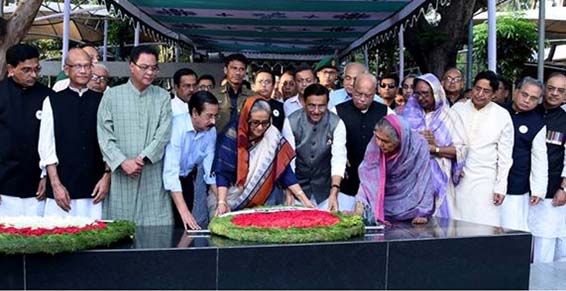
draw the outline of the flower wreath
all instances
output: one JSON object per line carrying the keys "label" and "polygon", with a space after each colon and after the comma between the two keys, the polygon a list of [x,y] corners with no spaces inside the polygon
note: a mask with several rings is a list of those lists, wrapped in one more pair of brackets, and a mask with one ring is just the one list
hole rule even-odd
{"label": "flower wreath", "polygon": [[133,238],[135,231],[135,223],[128,221],[96,221],[88,218],[80,217],[68,217],[64,218],[50,217],[0,217],[0,253],[9,254],[21,254],[44,253],[53,254],[63,252],[69,252],[103,246],[107,246],[115,242],[128,237]]}
{"label": "flower wreath", "polygon": [[211,233],[235,240],[274,243],[289,243],[342,240],[364,234],[365,230],[362,217],[357,215],[345,215],[338,212],[330,212],[321,210],[298,207],[275,207],[271,208],[257,208],[227,213],[223,215],[213,218],[209,226]]}

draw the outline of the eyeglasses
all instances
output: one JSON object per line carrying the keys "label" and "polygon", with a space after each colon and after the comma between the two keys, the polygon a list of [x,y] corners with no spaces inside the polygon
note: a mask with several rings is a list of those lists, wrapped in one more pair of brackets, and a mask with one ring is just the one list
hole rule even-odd
{"label": "eyeglasses", "polygon": [[253,128],[256,128],[260,126],[260,125],[264,128],[266,128],[270,126],[271,125],[271,121],[269,120],[262,120],[264,121],[256,120],[251,120],[247,123]]}
{"label": "eyeglasses", "polygon": [[535,103],[538,102],[541,96],[538,96],[530,95],[526,92],[524,91],[520,91],[520,97],[527,100],[527,101]]}
{"label": "eyeglasses", "polygon": [[145,72],[152,71],[157,73],[161,69],[159,69],[158,65],[148,65],[144,64],[140,65],[136,63],[132,63],[140,69]]}
{"label": "eyeglasses", "polygon": [[431,91],[415,91],[414,94],[415,94],[417,98],[426,98],[430,96],[431,96]]}
{"label": "eyeglasses", "polygon": [[214,89],[214,85],[198,85],[197,89],[198,88],[200,90],[210,90]]}
{"label": "eyeglasses", "polygon": [[357,99],[365,98],[366,99],[372,99],[373,101],[375,93],[374,95],[372,92],[372,94],[368,94],[358,93],[356,92],[351,96]]}
{"label": "eyeglasses", "polygon": [[395,83],[387,83],[389,84],[384,83],[380,83],[380,87],[383,88],[393,89],[397,86],[396,85]]}
{"label": "eyeglasses", "polygon": [[256,82],[261,85],[271,85],[273,84],[272,80],[268,79],[264,80],[257,80]]}
{"label": "eyeglasses", "polygon": [[85,71],[93,69],[92,68],[92,64],[70,64],[66,63],[65,65],[72,69],[72,70],[76,71],[80,71],[84,69]]}
{"label": "eyeglasses", "polygon": [[314,111],[318,109],[320,111],[325,111],[327,107],[327,104],[307,104],[306,106],[309,111]]}
{"label": "eyeglasses", "polygon": [[97,83],[107,83],[108,79],[108,77],[101,76],[94,74],[93,74],[91,78],[91,80]]}
{"label": "eyeglasses", "polygon": [[456,77],[452,78],[454,77],[447,76],[444,80],[450,83],[456,83],[462,81],[462,77]]}

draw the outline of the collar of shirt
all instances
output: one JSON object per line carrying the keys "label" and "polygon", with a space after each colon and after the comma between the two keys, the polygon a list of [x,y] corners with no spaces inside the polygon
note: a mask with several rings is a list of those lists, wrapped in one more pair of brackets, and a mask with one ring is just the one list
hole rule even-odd
{"label": "collar of shirt", "polygon": [[70,84],[68,88],[73,91],[77,93],[78,93],[79,97],[82,97],[83,94],[88,91],[88,87],[82,88],[77,88],[71,87]]}

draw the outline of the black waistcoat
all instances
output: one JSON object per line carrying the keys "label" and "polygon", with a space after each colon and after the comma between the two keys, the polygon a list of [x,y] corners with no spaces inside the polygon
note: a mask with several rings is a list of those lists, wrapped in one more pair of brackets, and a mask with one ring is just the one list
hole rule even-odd
{"label": "black waistcoat", "polygon": [[283,125],[285,118],[284,108],[283,103],[277,100],[273,99],[269,99],[269,101],[268,101],[272,111],[271,117],[272,121],[272,125],[276,127],[281,133],[282,131]]}
{"label": "black waistcoat", "polygon": [[513,158],[513,164],[509,172],[508,179],[508,186],[507,193],[512,194],[521,195],[530,191],[530,181],[532,144],[535,137],[544,126],[544,122],[541,116],[533,110],[526,112],[514,112],[511,103],[504,106],[510,113],[513,122],[514,130],[514,142],[512,158]]}
{"label": "black waistcoat", "polygon": [[358,168],[362,161],[368,144],[372,139],[375,125],[382,118],[387,114],[387,106],[374,101],[370,106],[365,114],[354,106],[353,101],[349,100],[336,106],[336,110],[338,115],[345,123],[347,135],[347,140],[346,144],[347,150],[348,164],[346,170],[346,175],[341,184],[341,192],[348,195],[356,195],[358,190],[360,181],[358,174]]}
{"label": "black waistcoat", "polygon": [[[98,143],[96,128],[98,107],[102,97],[101,93],[88,90],[80,97],[77,92],[68,88],[55,94],[50,100],[53,112],[56,151],[59,162],[57,169],[60,180],[70,193],[71,199],[90,198],[96,184],[104,173],[104,165]],[[52,190],[48,182],[47,197],[53,198]]]}
{"label": "black waistcoat", "polygon": [[41,113],[43,100],[54,91],[41,84],[37,83],[31,88],[24,89],[10,78],[5,78],[0,84],[0,194],[24,198],[35,197],[41,173],[39,166],[39,156],[37,148],[38,144]]}
{"label": "black waistcoat", "polygon": [[546,139],[548,162],[548,167],[549,171],[546,198],[553,198],[555,193],[560,187],[562,179],[561,175],[564,167],[564,156],[566,136],[566,112],[560,107],[554,109],[546,110],[540,104],[537,110],[542,115],[547,128],[547,134]]}

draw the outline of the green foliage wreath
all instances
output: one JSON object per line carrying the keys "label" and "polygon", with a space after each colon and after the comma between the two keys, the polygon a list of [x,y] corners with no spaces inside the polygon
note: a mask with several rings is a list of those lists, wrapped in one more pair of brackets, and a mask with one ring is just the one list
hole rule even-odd
{"label": "green foliage wreath", "polygon": [[70,252],[109,245],[115,242],[128,237],[133,238],[135,231],[135,223],[128,221],[116,221],[107,223],[107,227],[103,229],[85,231],[75,234],[53,234],[38,236],[31,236],[7,234],[0,234],[0,254],[28,254],[41,253],[54,254],[62,252]]}
{"label": "green foliage wreath", "polygon": [[314,242],[332,241],[343,240],[364,234],[365,230],[362,217],[357,215],[345,215],[338,212],[332,212],[340,219],[339,223],[330,226],[322,227],[301,228],[293,227],[285,229],[281,228],[242,227],[234,224],[230,221],[235,215],[224,216],[220,216],[213,218],[209,225],[211,233],[221,236],[240,241],[251,241],[269,243],[291,243]]}

